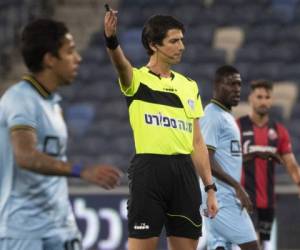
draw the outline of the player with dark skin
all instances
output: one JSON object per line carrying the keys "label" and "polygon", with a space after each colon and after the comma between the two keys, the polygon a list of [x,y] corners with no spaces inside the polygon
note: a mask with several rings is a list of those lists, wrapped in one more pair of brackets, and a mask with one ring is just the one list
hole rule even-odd
{"label": "player with dark skin", "polygon": [[[224,106],[229,110],[233,107],[237,106],[240,100],[241,86],[242,82],[240,74],[233,74],[222,77],[224,78],[218,80],[218,82],[215,82],[213,94],[213,99],[217,101]],[[233,178],[225,172],[215,159],[215,151],[208,148],[209,152],[209,156],[211,164],[213,176],[231,186],[235,189],[237,198],[240,200],[242,209],[245,208],[250,213],[252,212],[253,206],[251,201],[248,195],[240,183]],[[257,241],[253,241],[238,245],[243,250],[258,250],[259,248]],[[215,250],[224,250],[224,247],[219,247]]]}

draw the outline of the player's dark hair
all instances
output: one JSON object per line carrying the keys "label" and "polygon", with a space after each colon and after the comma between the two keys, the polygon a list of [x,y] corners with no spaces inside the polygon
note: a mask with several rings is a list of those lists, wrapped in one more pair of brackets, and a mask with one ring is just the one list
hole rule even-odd
{"label": "player's dark hair", "polygon": [[273,90],[273,86],[272,82],[271,82],[267,80],[262,79],[258,80],[253,80],[251,83],[251,91],[252,93],[255,89],[259,88],[263,88],[269,91]]}
{"label": "player's dark hair", "polygon": [[162,41],[166,36],[167,32],[171,29],[178,29],[182,31],[183,34],[185,31],[184,25],[176,19],[174,17],[166,15],[154,15],[147,20],[142,31],[142,43],[147,52],[147,54],[151,56],[151,55],[155,52],[151,49],[150,44],[155,44],[162,45]]}
{"label": "player's dark hair", "polygon": [[226,77],[230,75],[237,74],[239,74],[239,71],[234,67],[230,65],[224,65],[220,67],[216,70],[215,75],[214,83],[218,83],[220,82]]}
{"label": "player's dark hair", "polygon": [[25,26],[25,27],[21,35],[21,51],[25,64],[30,71],[34,73],[39,72],[43,70],[43,58],[45,54],[49,52],[53,55],[59,57],[59,50],[63,43],[65,35],[69,32],[67,28],[64,23],[48,19],[36,19]]}

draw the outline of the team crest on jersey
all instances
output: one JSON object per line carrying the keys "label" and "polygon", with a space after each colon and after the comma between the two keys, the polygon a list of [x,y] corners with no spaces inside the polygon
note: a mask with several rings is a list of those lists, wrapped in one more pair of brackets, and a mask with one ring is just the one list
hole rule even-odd
{"label": "team crest on jersey", "polygon": [[195,106],[195,104],[194,100],[190,99],[188,99],[188,103],[191,109],[194,110]]}
{"label": "team crest on jersey", "polygon": [[272,128],[271,127],[268,131],[268,136],[270,140],[274,140],[278,138],[278,135],[276,131]]}

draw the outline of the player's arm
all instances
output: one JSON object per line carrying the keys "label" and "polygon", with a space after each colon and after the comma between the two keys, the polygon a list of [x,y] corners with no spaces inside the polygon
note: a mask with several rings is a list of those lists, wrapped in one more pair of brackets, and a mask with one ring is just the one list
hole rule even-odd
{"label": "player's arm", "polygon": [[288,153],[281,156],[281,157],[283,164],[290,176],[294,182],[298,187],[298,192],[300,197],[300,170],[299,165],[293,153]]}
{"label": "player's arm", "polygon": [[[192,160],[198,174],[201,178],[205,186],[210,185],[213,183],[211,171],[211,169],[208,156],[208,152],[201,133],[199,128],[199,124],[198,119],[194,119],[194,127],[193,144],[194,150],[192,154]],[[215,196],[215,192],[213,189],[209,189],[207,193],[208,193],[207,203],[208,207],[208,212],[210,216],[210,217],[214,217],[216,214],[218,210],[218,206],[217,201]]]}
{"label": "player's arm", "polygon": [[243,162],[246,162],[252,160],[256,158],[260,158],[264,160],[273,160],[280,164],[282,163],[282,160],[279,154],[271,152],[265,151],[267,152],[258,151],[254,151],[249,153],[243,154]]}
{"label": "player's arm", "polygon": [[35,129],[29,127],[25,127],[21,129],[11,129],[11,140],[13,148],[14,154],[15,159],[17,164],[23,169],[31,171],[37,173],[45,175],[64,176],[73,176],[78,174],[78,177],[107,189],[113,188],[118,183],[120,176],[120,172],[115,168],[109,166],[101,165],[97,165],[86,168],[78,169],[78,167],[75,168],[76,174],[74,171],[72,164],[69,162],[64,162],[37,150],[36,148],[37,142],[37,137]]}
{"label": "player's arm", "polygon": [[126,57],[123,52],[123,51],[120,46],[117,39],[117,11],[110,9],[110,10],[106,12],[104,20],[104,29],[107,49],[108,53],[113,64],[120,78],[120,81],[123,86],[127,88],[130,87],[132,81],[133,73],[133,69],[131,64]]}
{"label": "player's arm", "polygon": [[257,152],[252,152],[244,154],[243,155],[243,162],[245,163],[254,159],[257,157],[258,157]]}
{"label": "player's arm", "polygon": [[251,201],[248,195],[244,189],[239,182],[238,182],[224,171],[217,161],[216,161],[214,156],[215,152],[214,150],[210,149],[208,149],[209,155],[210,164],[212,169],[212,173],[214,177],[234,188],[236,192],[236,194],[238,198],[241,202],[242,206],[246,208],[248,212],[252,212],[253,208],[252,202]]}

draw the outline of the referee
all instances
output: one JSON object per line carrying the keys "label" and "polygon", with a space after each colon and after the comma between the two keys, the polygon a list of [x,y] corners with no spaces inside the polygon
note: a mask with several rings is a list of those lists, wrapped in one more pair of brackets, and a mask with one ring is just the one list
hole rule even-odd
{"label": "referee", "polygon": [[196,82],[178,73],[171,70],[171,66],[180,62],[184,47],[183,41],[184,27],[181,23],[171,16],[155,15],[146,22],[142,32],[142,42],[149,56],[149,61],[146,66],[139,68],[133,67],[124,55],[116,37],[117,21],[116,11],[108,9],[105,16],[104,25],[106,44],[109,55],[115,68],[118,72],[120,87],[127,100],[131,126],[133,130],[136,154],[128,171],[130,195],[128,203],[129,250],[149,250],[156,249],[162,228],[165,227],[168,239],[169,248],[173,250],[196,250],[201,231],[202,222],[199,210],[201,199],[197,172],[201,177],[205,185],[208,196],[207,201],[209,217],[213,218],[217,214],[218,206],[215,196],[216,188],[212,181],[211,171],[208,158],[208,153],[199,129],[198,120],[203,114],[201,100]]}

